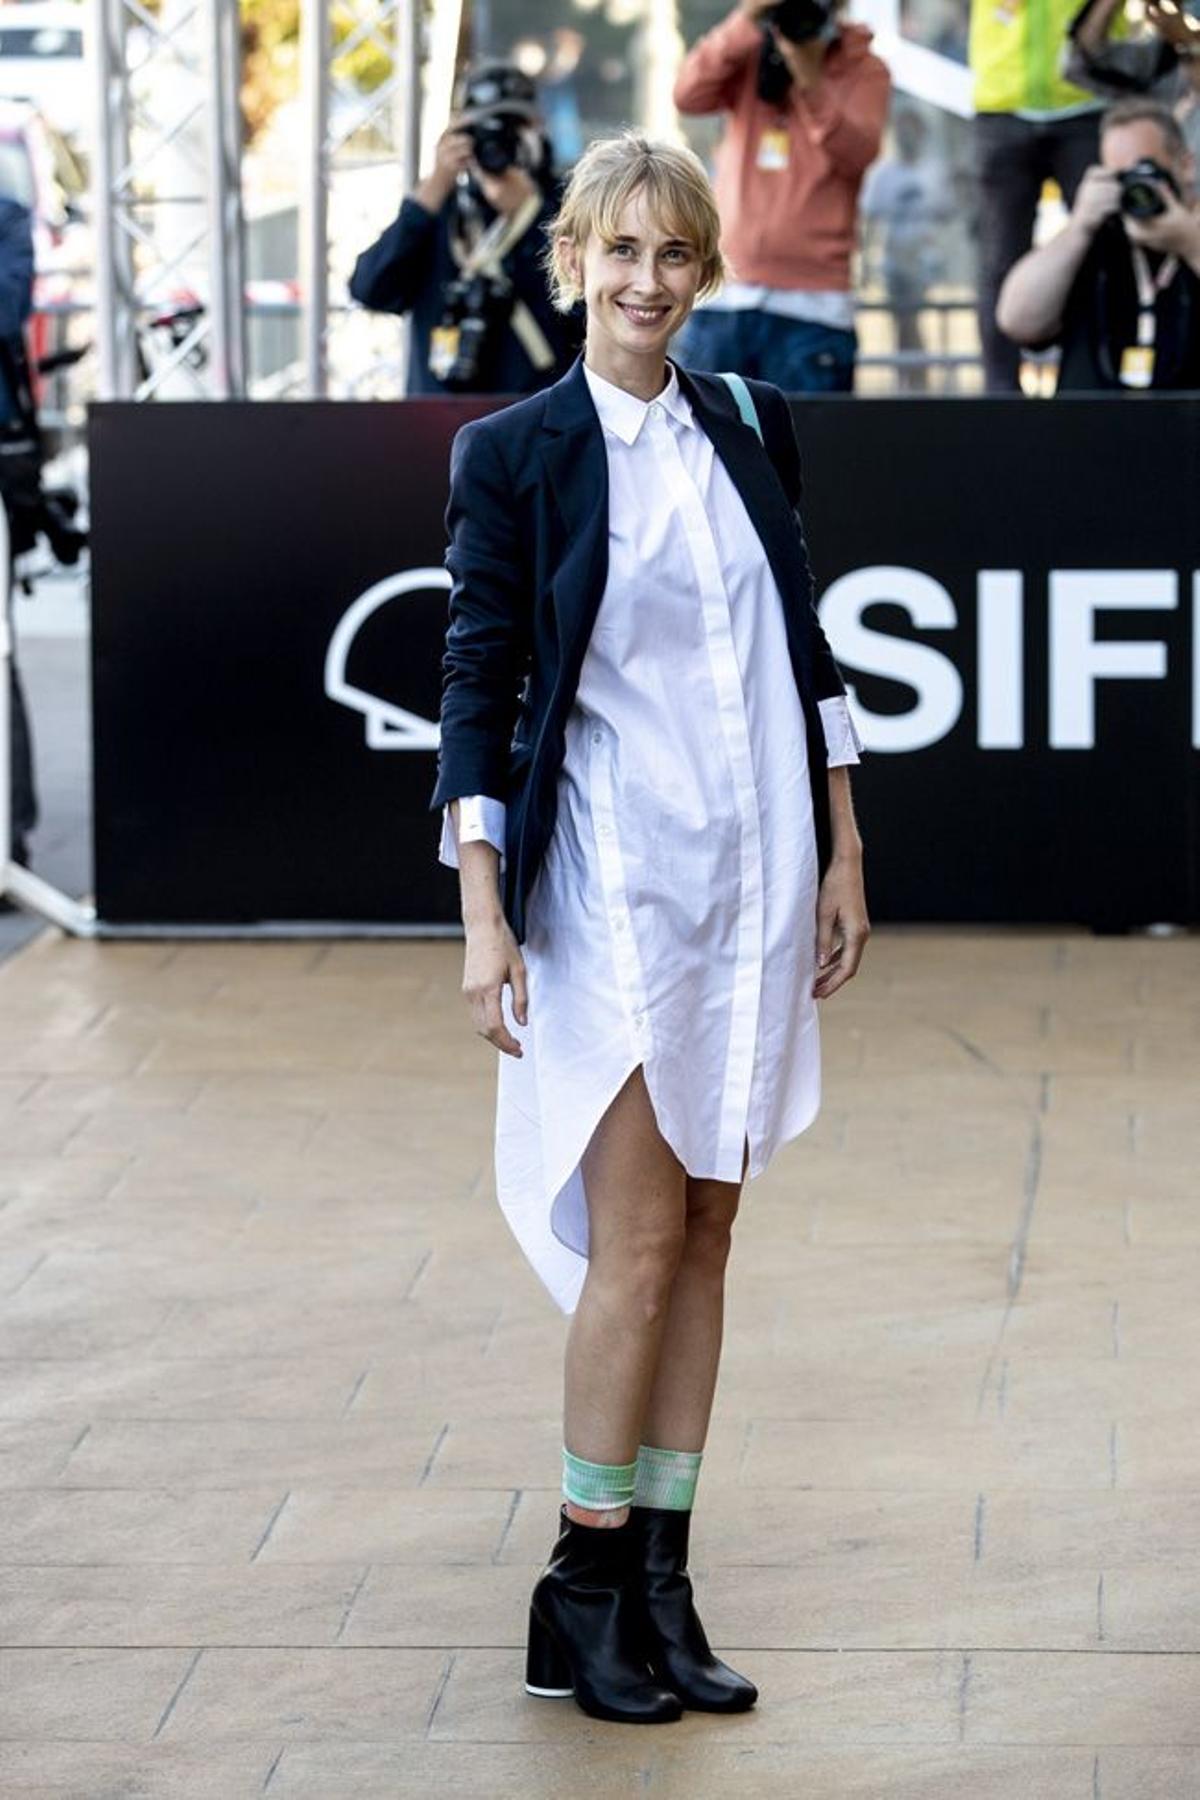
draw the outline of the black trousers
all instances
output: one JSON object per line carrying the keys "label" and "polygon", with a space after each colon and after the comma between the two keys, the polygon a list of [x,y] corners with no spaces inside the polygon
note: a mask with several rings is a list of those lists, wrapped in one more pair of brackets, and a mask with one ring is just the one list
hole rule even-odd
{"label": "black trousers", "polygon": [[1057,180],[1069,207],[1085,170],[1099,159],[1099,112],[1037,124],[1008,113],[980,113],[974,121],[980,200],[980,245],[978,291],[979,325],[987,390],[1012,391],[1018,387],[1019,348],[999,331],[994,318],[998,294],[1008,271],[1030,247],[1041,188],[1047,177]]}

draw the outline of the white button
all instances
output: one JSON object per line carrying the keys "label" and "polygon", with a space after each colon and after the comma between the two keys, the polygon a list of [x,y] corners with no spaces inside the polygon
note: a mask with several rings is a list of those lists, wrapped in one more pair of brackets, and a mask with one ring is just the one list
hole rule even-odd
{"label": "white button", "polygon": [[600,744],[602,740],[602,734],[598,731],[594,731],[592,735],[592,740],[594,744]]}
{"label": "white button", "polygon": [[619,932],[623,931],[626,927],[626,922],[623,916],[618,916],[615,922],[615,929]]}
{"label": "white button", "polygon": [[611,834],[611,828],[606,823],[601,823],[598,828],[600,837],[608,838]]}
{"label": "white button", "polygon": [[649,409],[651,417],[658,419],[661,415],[662,410],[658,402],[656,401],[651,403]]}

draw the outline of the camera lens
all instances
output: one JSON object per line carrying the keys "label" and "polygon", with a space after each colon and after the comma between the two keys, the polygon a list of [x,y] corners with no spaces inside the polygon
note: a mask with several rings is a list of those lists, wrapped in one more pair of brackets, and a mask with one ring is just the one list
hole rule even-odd
{"label": "camera lens", "polygon": [[1121,209],[1127,216],[1136,220],[1147,220],[1161,214],[1167,209],[1156,184],[1142,179],[1124,186],[1121,199]]}

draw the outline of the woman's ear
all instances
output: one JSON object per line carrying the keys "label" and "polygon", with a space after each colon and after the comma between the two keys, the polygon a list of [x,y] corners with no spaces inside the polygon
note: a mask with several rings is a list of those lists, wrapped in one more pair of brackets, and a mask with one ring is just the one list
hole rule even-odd
{"label": "woman's ear", "polygon": [[556,249],[560,266],[579,295],[583,293],[582,257],[580,247],[574,239],[561,235],[556,241]]}

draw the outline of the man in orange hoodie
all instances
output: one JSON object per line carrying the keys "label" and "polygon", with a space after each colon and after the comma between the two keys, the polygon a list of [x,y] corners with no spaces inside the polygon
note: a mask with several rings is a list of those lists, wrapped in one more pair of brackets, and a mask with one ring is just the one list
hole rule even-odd
{"label": "man in orange hoodie", "polygon": [[674,90],[675,105],[685,114],[728,113],[726,131],[716,153],[715,187],[723,225],[722,246],[735,276],[708,305],[696,309],[678,344],[684,366],[762,377],[792,392],[851,390],[856,346],[850,265],[856,237],[858,195],[865,171],[878,154],[889,102],[890,78],[885,64],[870,51],[871,32],[863,26],[838,22],[839,0],[741,0],[739,7],[695,46],[680,67]]}

